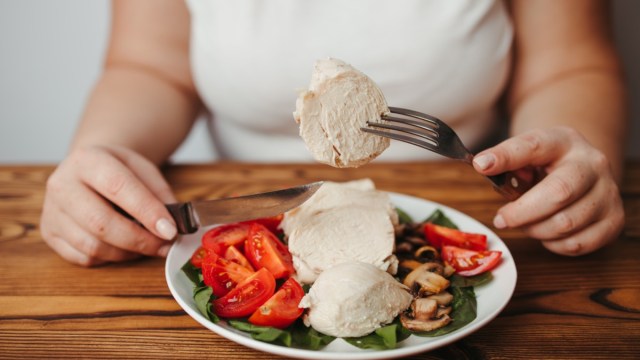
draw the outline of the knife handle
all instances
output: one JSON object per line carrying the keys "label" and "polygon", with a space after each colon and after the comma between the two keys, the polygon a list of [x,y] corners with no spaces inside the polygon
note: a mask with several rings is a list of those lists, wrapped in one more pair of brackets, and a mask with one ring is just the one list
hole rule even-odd
{"label": "knife handle", "polygon": [[515,200],[539,182],[543,175],[539,168],[537,169],[530,167],[525,168],[510,172],[506,172],[498,175],[488,176],[495,190],[506,198],[507,200],[511,201]]}
{"label": "knife handle", "polygon": [[180,203],[170,204],[166,205],[166,207],[176,222],[177,228],[179,234],[188,234],[195,233],[198,229],[198,224],[196,219],[194,218],[191,203],[187,202],[185,203]]}
{"label": "knife handle", "polygon": [[[192,208],[190,203],[177,203],[165,205],[167,209],[175,221],[177,228],[179,234],[188,234],[195,233],[198,229],[197,221],[193,216]],[[119,213],[128,219],[141,226],[143,226],[138,220],[134,218],[120,207],[113,204],[114,209]]]}

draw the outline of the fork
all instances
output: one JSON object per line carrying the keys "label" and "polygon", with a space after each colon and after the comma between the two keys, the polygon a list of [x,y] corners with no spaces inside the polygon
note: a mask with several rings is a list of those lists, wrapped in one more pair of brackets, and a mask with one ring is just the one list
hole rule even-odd
{"label": "fork", "polygon": [[[367,127],[361,127],[362,131],[415,145],[453,159],[460,160],[472,166],[474,156],[464,145],[456,133],[444,122],[433,116],[412,110],[395,107],[389,107],[391,113],[399,116],[383,115],[382,119],[395,124],[372,122],[367,122]],[[515,200],[532,187],[536,181],[534,171],[515,171],[485,177],[490,180],[495,190],[509,200]]]}

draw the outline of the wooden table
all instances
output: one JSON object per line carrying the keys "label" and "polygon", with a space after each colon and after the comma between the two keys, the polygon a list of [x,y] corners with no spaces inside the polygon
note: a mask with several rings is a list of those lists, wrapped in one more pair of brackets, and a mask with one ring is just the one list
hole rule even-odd
{"label": "wooden table", "polygon": [[[183,312],[170,294],[164,278],[164,261],[158,258],[87,269],[68,264],[51,251],[41,240],[38,227],[45,182],[53,166],[0,166],[0,358],[173,358],[267,359],[277,357],[235,344],[202,327]],[[622,191],[627,215],[626,231],[615,244],[593,254],[577,258],[561,257],[548,252],[539,243],[514,230],[497,232],[511,248],[518,271],[518,283],[512,299],[500,316],[475,333],[449,346],[414,357],[423,359],[478,358],[548,358],[603,359],[640,358],[640,162],[628,163]],[[397,164],[375,164],[352,170],[339,170],[320,165],[257,165],[224,163],[204,166],[177,166],[168,168],[166,174],[179,199],[210,198],[268,190],[322,179],[340,181],[365,177],[371,177],[380,189],[410,194],[457,208],[489,226],[496,210],[504,201],[471,169],[459,163]]]}

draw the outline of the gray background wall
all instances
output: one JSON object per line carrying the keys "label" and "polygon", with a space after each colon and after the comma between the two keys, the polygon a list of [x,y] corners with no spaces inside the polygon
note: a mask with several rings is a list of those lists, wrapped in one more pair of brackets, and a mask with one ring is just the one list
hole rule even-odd
{"label": "gray background wall", "polygon": [[[108,0],[58,0],[54,1],[38,0],[0,0],[0,163],[54,163],[64,158],[70,140],[88,95],[99,73],[109,31],[110,6]],[[616,40],[625,64],[631,103],[631,126],[630,139],[627,155],[640,160],[640,0],[614,0]],[[198,123],[187,141],[174,156],[175,162],[198,162],[211,160],[209,145],[203,123]]]}

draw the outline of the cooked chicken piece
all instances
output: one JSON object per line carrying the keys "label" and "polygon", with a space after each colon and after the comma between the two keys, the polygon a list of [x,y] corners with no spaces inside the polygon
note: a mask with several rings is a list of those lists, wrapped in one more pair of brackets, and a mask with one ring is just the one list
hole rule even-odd
{"label": "cooked chicken piece", "polygon": [[371,180],[366,179],[345,183],[325,182],[321,188],[308,200],[299,207],[286,213],[281,226],[288,238],[288,245],[296,271],[296,278],[303,283],[312,283],[322,271],[340,263],[357,261],[372,264],[382,270],[394,273],[397,269],[397,258],[392,254],[394,246],[394,224],[397,224],[397,214],[386,193],[376,191]]}
{"label": "cooked chicken piece", "polygon": [[382,92],[370,78],[343,61],[330,58],[316,61],[308,91],[302,92],[297,99],[294,119],[300,126],[300,135],[306,143],[307,147],[317,161],[336,167],[357,167],[367,163],[383,152],[389,145],[390,141],[386,138],[362,132],[360,128],[365,127],[367,122],[382,122],[381,116],[390,113]]}
{"label": "cooked chicken piece", "polygon": [[322,333],[338,337],[354,337],[366,335],[378,328],[393,321],[396,316],[408,308],[412,301],[412,297],[405,286],[398,282],[389,274],[370,264],[357,262],[350,262],[337,265],[328,269],[321,273],[307,295],[302,300],[299,306],[303,308],[310,308],[306,320],[310,326]]}

